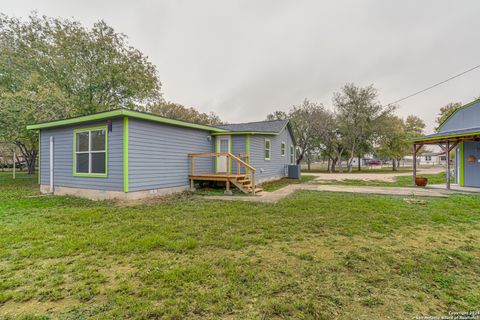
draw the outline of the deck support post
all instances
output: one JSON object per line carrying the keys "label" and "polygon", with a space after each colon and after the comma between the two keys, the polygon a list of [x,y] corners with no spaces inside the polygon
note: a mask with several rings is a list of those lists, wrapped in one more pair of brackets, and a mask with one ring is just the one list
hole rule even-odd
{"label": "deck support post", "polygon": [[413,184],[415,187],[416,183],[416,173],[417,155],[417,147],[415,143],[413,145],[413,159]]}
{"label": "deck support post", "polygon": [[451,142],[447,141],[446,146],[446,159],[447,163],[446,166],[446,187],[449,191],[450,189],[450,143]]}
{"label": "deck support post", "polygon": [[189,191],[191,192],[195,192],[196,190],[194,186],[194,180],[192,179],[190,179],[190,186]]}
{"label": "deck support post", "polygon": [[224,193],[226,195],[231,195],[233,194],[230,188],[230,180],[227,179],[226,184],[226,189]]}

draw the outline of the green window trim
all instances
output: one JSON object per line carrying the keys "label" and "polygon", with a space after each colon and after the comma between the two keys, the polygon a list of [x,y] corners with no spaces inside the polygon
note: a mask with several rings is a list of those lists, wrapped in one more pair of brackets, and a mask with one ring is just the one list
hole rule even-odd
{"label": "green window trim", "polygon": [[[73,140],[73,152],[72,171],[72,175],[76,177],[102,178],[108,178],[108,129],[107,125],[102,125],[100,126],[90,127],[86,128],[74,129]],[[76,170],[76,139],[76,134],[82,132],[89,132],[97,130],[105,130],[105,173],[77,173]]]}
{"label": "green window trim", "polygon": [[[267,138],[265,138],[264,143],[264,160],[271,160],[271,140]],[[267,141],[268,143],[268,149],[267,146]],[[267,150],[268,152],[268,158],[267,155]]]}
{"label": "green window trim", "polygon": [[281,156],[284,157],[286,156],[286,143],[287,142],[283,141],[281,143]]}
{"label": "green window trim", "polygon": [[129,136],[129,121],[128,117],[124,117],[123,122],[124,127],[123,128],[123,165],[124,187],[124,191],[126,194],[129,190],[129,144],[128,140]]}

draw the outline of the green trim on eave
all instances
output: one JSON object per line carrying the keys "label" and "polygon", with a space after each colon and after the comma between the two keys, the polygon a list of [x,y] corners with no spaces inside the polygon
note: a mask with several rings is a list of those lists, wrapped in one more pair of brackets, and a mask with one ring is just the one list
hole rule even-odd
{"label": "green trim on eave", "polygon": [[460,107],[450,114],[437,128],[437,130],[440,130],[449,119],[455,114],[459,111],[477,103],[480,102],[480,99],[478,99]]}
{"label": "green trim on eave", "polygon": [[278,135],[282,132],[250,132],[246,131],[242,132],[234,132],[229,131],[225,132],[220,132],[212,133],[213,136],[224,135],[244,135],[248,134],[253,135],[257,134],[260,135]]}
{"label": "green trim on eave", "polygon": [[[218,143],[217,138],[216,136],[214,140],[215,148],[215,153],[218,153]],[[215,156],[214,159],[214,172],[217,173],[217,156]]]}
{"label": "green trim on eave", "polygon": [[[246,152],[245,150],[247,157],[247,163],[249,164],[251,163],[250,152],[250,134],[247,134],[246,137]],[[249,173],[250,171],[250,169],[248,168],[246,168],[246,173]]]}
{"label": "green trim on eave", "polygon": [[[232,137],[230,134],[229,139],[229,153],[232,153]],[[233,172],[232,171],[232,159],[233,158],[229,157],[229,173]]]}
{"label": "green trim on eave", "polygon": [[433,141],[437,140],[441,141],[443,139],[453,138],[460,137],[467,137],[471,136],[480,135],[480,132],[472,132],[474,133],[458,134],[452,135],[440,136],[428,138],[409,139],[408,140],[408,141],[413,143],[417,142],[428,141]]}
{"label": "green trim on eave", "polygon": [[124,117],[123,122],[123,173],[124,191],[126,194],[129,190],[129,144],[128,146],[129,142],[128,140],[129,136],[129,121],[128,117]]}
{"label": "green trim on eave", "polygon": [[39,130],[38,133],[38,178],[38,184],[42,183],[41,182],[41,176],[40,178],[41,170],[41,161],[40,157],[41,151],[41,130]]}
{"label": "green trim on eave", "polygon": [[[99,126],[84,128],[74,129],[73,136],[73,143],[72,176],[78,177],[97,178],[108,178],[108,128],[105,124],[101,126]],[[100,130],[105,129],[105,173],[77,173],[76,170],[76,133],[80,132]]]}
{"label": "green trim on eave", "polygon": [[464,143],[463,141],[459,143],[459,184],[460,186],[464,186],[465,171],[464,168]]}
{"label": "green trim on eave", "polygon": [[109,119],[115,117],[127,116],[129,117],[146,120],[186,127],[214,132],[226,132],[226,130],[214,127],[186,122],[162,117],[161,116],[125,109],[118,109],[116,110],[108,111],[90,115],[67,119],[31,125],[26,126],[28,130],[40,129],[47,128],[70,125],[79,124],[81,123]]}

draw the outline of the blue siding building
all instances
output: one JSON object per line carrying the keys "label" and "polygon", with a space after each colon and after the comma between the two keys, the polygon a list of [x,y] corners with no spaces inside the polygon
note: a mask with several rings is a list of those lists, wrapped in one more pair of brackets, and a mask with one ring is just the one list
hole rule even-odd
{"label": "blue siding building", "polygon": [[[452,175],[452,171],[454,171],[458,187],[480,187],[480,100],[477,100],[461,107],[451,114],[439,127],[437,133],[421,137],[409,139],[413,142],[413,146],[414,160],[420,148],[425,145],[438,145],[443,149],[447,159],[447,178],[446,185],[449,190],[451,186],[450,182]],[[455,163],[450,158],[450,153],[455,152]],[[416,171],[414,166],[414,179],[416,175]],[[455,168],[455,170],[450,169]]]}
{"label": "blue siding building", "polygon": [[216,127],[195,124],[166,118],[155,115],[124,109],[119,109],[86,116],[31,125],[27,128],[39,131],[40,149],[39,182],[41,192],[47,193],[76,195],[94,199],[135,199],[183,191],[194,186],[197,181],[207,180],[222,181],[228,189],[231,183],[245,192],[255,192],[260,182],[286,177],[287,165],[295,163],[295,142],[288,120],[268,121],[226,125]]}

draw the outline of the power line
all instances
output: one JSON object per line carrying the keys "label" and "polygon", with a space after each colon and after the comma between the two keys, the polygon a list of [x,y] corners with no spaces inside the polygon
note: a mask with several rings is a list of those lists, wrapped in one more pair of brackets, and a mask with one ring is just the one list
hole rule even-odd
{"label": "power line", "polygon": [[459,77],[476,69],[480,68],[480,64],[453,76],[447,79],[430,86],[426,88],[421,90],[402,98],[388,104],[386,105],[388,106],[392,105],[410,98],[419,94],[427,91],[443,84],[454,79]]}

